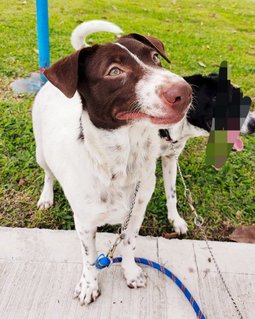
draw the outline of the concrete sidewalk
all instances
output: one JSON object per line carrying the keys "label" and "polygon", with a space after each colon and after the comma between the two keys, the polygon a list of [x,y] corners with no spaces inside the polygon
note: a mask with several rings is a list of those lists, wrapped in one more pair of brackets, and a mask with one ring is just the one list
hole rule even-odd
{"label": "concrete sidewalk", "polygon": [[[119,265],[114,265],[100,272],[100,285],[102,294],[96,302],[86,307],[81,307],[77,300],[72,299],[73,290],[80,277],[82,267],[79,241],[74,231],[59,231],[32,229],[6,228],[0,228],[0,319],[8,319],[118,319],[191,319],[196,318],[192,308],[172,281],[154,269],[146,267],[148,275],[148,283],[146,288],[134,290],[127,288]],[[207,319],[223,319],[238,318],[231,302],[224,289],[212,262],[208,260],[209,254],[204,241],[179,240],[166,240],[162,238],[139,237],[136,256],[150,259],[163,264],[179,277],[191,292],[205,314]],[[255,245],[217,242],[210,242],[224,277],[245,319],[255,319]],[[98,252],[106,252],[115,237],[113,234],[99,233],[97,237]]]}

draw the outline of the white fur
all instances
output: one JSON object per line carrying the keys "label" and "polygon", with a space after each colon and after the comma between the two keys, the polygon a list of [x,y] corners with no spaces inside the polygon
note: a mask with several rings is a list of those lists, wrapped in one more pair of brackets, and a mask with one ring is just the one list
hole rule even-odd
{"label": "white fur", "polygon": [[158,116],[159,112],[163,118],[166,114],[166,109],[161,100],[158,94],[155,94],[156,91],[159,91],[160,87],[156,85],[161,82],[162,87],[168,85],[170,81],[172,84],[184,81],[181,77],[165,69],[161,69],[160,72],[155,73],[150,70],[147,74],[139,83],[137,87],[137,91],[140,97],[139,101],[142,105],[147,103],[146,113],[152,116]]}
{"label": "white fur", "polygon": [[[45,172],[55,176],[61,185],[74,213],[74,217],[77,231],[82,244],[87,247],[89,253],[87,257],[83,248],[84,264],[82,278],[75,291],[80,300],[81,304],[88,304],[99,295],[95,266],[93,266],[96,256],[94,243],[91,238],[97,227],[107,223],[111,224],[122,223],[127,215],[137,180],[141,180],[141,186],[136,201],[132,218],[129,224],[123,246],[123,267],[127,283],[135,287],[144,286],[145,281],[140,269],[135,264],[133,257],[133,248],[135,244],[134,235],[138,232],[142,222],[147,204],[154,189],[155,181],[155,162],[159,152],[158,135],[158,129],[146,121],[142,121],[122,127],[113,131],[98,129],[92,124],[87,113],[82,111],[80,99],[78,93],[71,99],[66,98],[63,94],[50,83],[46,84],[37,95],[33,109],[33,124],[37,148],[37,160]],[[52,204],[52,183],[46,183],[38,206],[48,208],[48,203]],[[84,144],[78,140],[79,130],[79,120],[81,116],[85,138]],[[90,283],[89,285],[84,282],[84,275]]]}
{"label": "white fur", "polygon": [[[158,138],[158,144],[160,144],[160,149],[159,156],[162,156],[162,165],[165,189],[167,200],[168,218],[173,224],[176,232],[180,234],[186,233],[187,229],[186,221],[179,216],[177,208],[176,183],[176,176],[177,172],[176,161],[170,142],[168,142],[163,139]],[[164,77],[167,80],[170,73],[171,73],[171,81],[177,80],[178,81],[183,80],[179,76],[168,71],[162,70],[156,74],[152,72],[151,75],[151,67],[146,65],[121,44],[115,44],[130,52],[129,53],[143,68],[147,69],[148,76],[141,81],[137,87],[137,92],[140,97],[140,103],[146,106],[145,113],[155,116],[163,115],[164,110],[163,110],[159,96],[155,92],[156,89],[155,84],[160,80],[164,82]],[[179,123],[169,128],[170,135],[173,140],[178,142],[174,145],[177,157],[179,156],[185,146],[187,140],[192,137],[203,136],[209,136],[209,132],[191,125],[186,118]],[[78,49],[82,48],[86,43],[83,39],[89,34],[98,31],[107,31],[117,33],[123,32],[117,26],[105,21],[95,21],[97,20],[83,23],[76,28],[72,35],[72,43],[75,48]],[[40,201],[38,203],[41,208],[46,208],[52,204],[51,197],[52,197],[51,186],[49,186],[51,181],[47,182],[45,176],[45,189],[42,194]],[[253,117],[255,118],[254,114],[249,113],[242,127],[241,133],[248,133],[247,125],[250,119]],[[104,170],[102,170],[101,179],[105,175]],[[46,202],[43,200],[46,196]],[[121,165],[125,165],[124,161]],[[48,202],[47,199],[47,193],[48,197]],[[121,135],[119,135],[121,140]]]}
{"label": "white fur", "polygon": [[209,136],[208,132],[192,125],[191,125],[185,117],[182,121],[168,129],[170,136],[173,141],[173,146],[175,150],[175,154],[172,147],[171,142],[161,138],[160,141],[160,155],[162,159],[162,167],[164,183],[167,201],[168,217],[169,221],[172,222],[176,233],[180,234],[184,234],[188,231],[187,225],[184,219],[180,217],[177,208],[176,180],[177,174],[177,164],[175,156],[178,158],[185,146],[188,139],[192,137],[205,136]]}
{"label": "white fur", "polygon": [[[147,120],[138,120],[114,130],[99,129],[93,125],[87,112],[83,110],[78,92],[70,99],[64,96],[58,89],[48,82],[40,91],[36,97],[32,112],[34,133],[36,141],[36,156],[38,164],[45,170],[45,185],[38,204],[39,208],[47,208],[53,204],[53,177],[57,179],[61,185],[72,209],[77,232],[80,239],[83,258],[83,271],[80,281],[76,287],[74,296],[79,298],[81,304],[88,304],[96,299],[100,295],[97,278],[97,271],[94,265],[96,258],[96,251],[94,235],[97,227],[106,224],[123,223],[128,213],[137,181],[141,182],[140,187],[122,245],[122,265],[128,286],[135,288],[145,286],[146,278],[141,269],[135,264],[134,253],[136,238],[143,220],[146,208],[155,187],[155,174],[156,160],[160,151],[160,146],[158,132],[159,127]],[[146,79],[150,81],[151,101],[141,102],[144,110],[153,110],[153,105],[157,99],[157,86],[177,79],[170,71],[160,71],[159,67],[150,68]],[[138,82],[137,99],[143,101],[143,88]],[[84,132],[84,141],[79,140],[80,128],[81,124]],[[163,115],[163,111],[159,108],[152,114]],[[139,63],[143,62],[128,51],[131,56]],[[158,82],[152,80],[156,78]]]}
{"label": "white fur", "polygon": [[92,20],[90,21],[81,23],[81,24],[76,27],[72,33],[71,38],[71,43],[74,48],[74,49],[78,50],[84,47],[88,47],[89,46],[86,42],[85,40],[87,36],[93,33],[98,32],[108,32],[118,34],[124,33],[123,32],[118,26],[113,23],[107,21],[99,20]]}
{"label": "white fur", "polygon": [[241,133],[244,134],[248,134],[250,133],[248,127],[248,125],[250,121],[255,119],[255,111],[251,112],[249,112],[242,126],[241,127]]}

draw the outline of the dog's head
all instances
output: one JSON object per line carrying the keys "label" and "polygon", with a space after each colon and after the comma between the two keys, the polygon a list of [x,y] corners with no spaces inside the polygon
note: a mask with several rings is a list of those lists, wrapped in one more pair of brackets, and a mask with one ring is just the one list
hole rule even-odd
{"label": "dog's head", "polygon": [[77,90],[82,98],[83,108],[87,110],[91,120],[96,127],[107,129],[115,129],[131,121],[144,119],[153,124],[162,126],[179,122],[185,115],[191,100],[191,87],[184,79],[162,67],[160,62],[159,55],[169,62],[166,56],[162,42],[153,37],[146,37],[136,34],[131,34],[122,37],[115,43],[108,43],[104,45],[96,45],[82,49],[54,64],[43,72],[46,78],[64,94],[71,99]]}
{"label": "dog's head", "polygon": [[[191,86],[193,90],[193,99],[192,103],[193,107],[188,110],[187,117],[188,121],[195,126],[203,129],[209,132],[211,131],[212,123],[215,111],[214,108],[217,96],[221,91],[219,83],[219,75],[215,73],[212,73],[206,76],[199,74],[194,75],[185,77],[184,78]],[[228,101],[230,104],[234,104],[233,97],[238,91],[240,89],[236,87],[229,80],[227,91],[228,97]],[[237,117],[237,121],[239,120]]]}
{"label": "dog's head", "polygon": [[190,123],[195,126],[210,132],[212,124],[213,114],[213,105],[216,100],[217,91],[218,87],[218,74],[211,74],[208,76],[204,76],[200,74],[189,76],[183,78],[192,86],[193,92],[193,99],[192,103],[193,107],[189,111],[187,114],[187,118]]}
{"label": "dog's head", "polygon": [[[251,101],[250,97],[243,97],[242,91],[227,79],[227,64],[224,60],[221,65],[219,74],[212,73],[207,76],[199,74],[183,78],[193,87],[193,107],[187,112],[187,118],[190,123],[195,126],[203,129],[210,133],[209,142],[211,148],[212,146],[213,152],[220,153],[220,165],[222,166],[227,158],[228,154],[223,152],[228,147],[232,144],[234,150],[243,150],[243,143],[239,136],[240,130],[244,133],[248,133],[247,125],[252,123],[250,119],[252,118],[249,112]],[[210,155],[210,160],[215,160],[215,157]],[[221,144],[222,151],[216,148]]]}

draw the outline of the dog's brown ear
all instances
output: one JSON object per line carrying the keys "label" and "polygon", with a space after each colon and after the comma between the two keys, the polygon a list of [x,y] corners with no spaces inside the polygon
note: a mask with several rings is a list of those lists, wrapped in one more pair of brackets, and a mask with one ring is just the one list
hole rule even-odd
{"label": "dog's brown ear", "polygon": [[97,46],[91,46],[93,47],[84,48],[60,60],[55,63],[50,67],[44,70],[43,74],[50,82],[60,90],[63,94],[69,98],[72,98],[77,90],[79,74],[79,63],[81,59],[86,59],[86,56],[91,55],[97,48]]}
{"label": "dog's brown ear", "polygon": [[133,38],[153,48],[169,63],[171,63],[167,56],[165,51],[164,44],[158,39],[152,36],[144,36],[139,34],[133,33],[130,34],[125,37],[128,37]]}

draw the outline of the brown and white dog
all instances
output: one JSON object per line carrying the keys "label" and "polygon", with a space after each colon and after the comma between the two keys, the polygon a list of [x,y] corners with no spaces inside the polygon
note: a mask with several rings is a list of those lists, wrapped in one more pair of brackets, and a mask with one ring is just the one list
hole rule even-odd
{"label": "brown and white dog", "polygon": [[137,181],[141,182],[131,218],[122,243],[123,270],[128,286],[132,288],[145,286],[146,278],[141,268],[137,266],[134,260],[135,243],[147,206],[155,187],[155,171],[156,161],[160,153],[159,128],[168,128],[184,118],[191,102],[192,89],[183,78],[161,67],[158,54],[168,61],[162,42],[153,37],[146,37],[136,34],[131,34],[120,38],[117,42],[83,48],[52,65],[44,74],[49,80],[36,96],[33,108],[33,125],[36,142],[36,154],[37,162],[45,170],[45,184],[38,204],[39,208],[49,208],[53,203],[53,182],[55,177],[61,185],[72,209],[76,228],[81,244],[83,259],[83,269],[80,281],[75,290],[75,296],[79,298],[81,304],[88,304],[96,299],[100,293],[97,279],[95,238],[97,227],[106,224],[122,224],[128,214]]}
{"label": "brown and white dog", "polygon": [[[192,105],[189,109],[186,116],[179,123],[170,126],[166,129],[160,129],[159,132],[160,155],[162,162],[162,167],[165,190],[167,201],[168,220],[173,223],[174,229],[178,234],[185,234],[188,230],[186,222],[179,214],[177,208],[176,179],[177,170],[176,155],[178,158],[186,144],[187,140],[194,137],[203,136],[208,137],[210,132],[213,119],[213,106],[218,92],[219,78],[218,74],[212,73],[207,76],[199,74],[184,77],[185,81],[189,83],[193,89],[193,100]],[[112,23],[100,20],[93,20],[80,24],[74,31],[71,38],[72,45],[76,49],[81,49],[86,44],[85,39],[91,33],[101,31],[105,31],[117,33],[123,33],[119,27]],[[254,133],[255,129],[255,114],[250,112],[242,126],[241,133],[246,134]],[[241,139],[237,139],[234,145],[234,150],[241,150],[243,146]],[[230,81],[230,91],[234,92],[236,89]],[[172,143],[174,143],[175,153],[173,152]]]}

